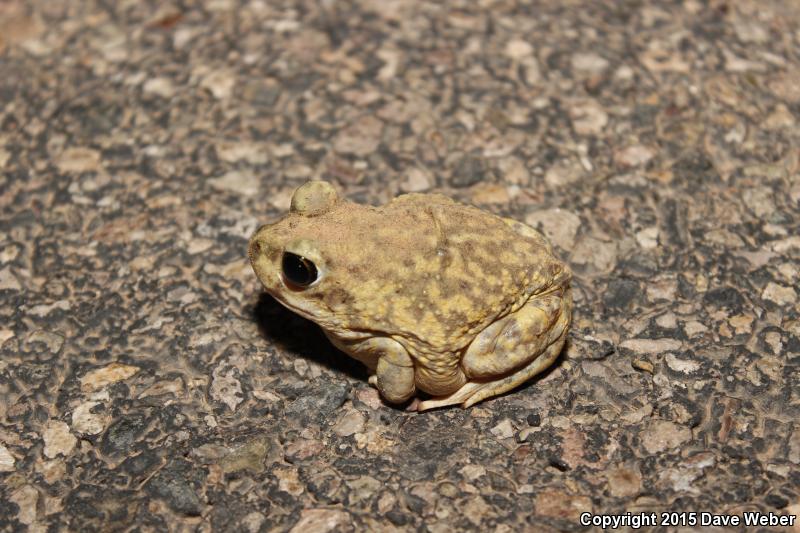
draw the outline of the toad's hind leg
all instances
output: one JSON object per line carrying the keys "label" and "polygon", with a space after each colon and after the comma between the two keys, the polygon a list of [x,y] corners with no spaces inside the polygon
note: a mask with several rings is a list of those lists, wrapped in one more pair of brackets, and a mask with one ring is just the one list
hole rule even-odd
{"label": "toad's hind leg", "polygon": [[566,330],[561,337],[545,349],[544,353],[519,370],[498,380],[486,382],[468,382],[457,391],[447,397],[428,400],[419,403],[417,410],[422,411],[452,405],[461,404],[465,409],[481,401],[510,391],[527,381],[547,368],[556,360],[562,349],[566,338]]}
{"label": "toad's hind leg", "polygon": [[566,339],[566,332],[557,341],[547,347],[543,353],[526,366],[506,377],[496,381],[488,383],[476,391],[467,399],[463,402],[463,407],[469,407],[485,399],[493,397],[510,391],[522,384],[549,367],[558,357],[562,349]]}
{"label": "toad's hind leg", "polygon": [[521,368],[541,355],[547,347],[559,338],[570,321],[571,291],[567,288],[558,290],[550,294],[534,296],[518,310],[495,322],[482,331],[471,343],[462,357],[461,364],[465,373],[470,381],[484,381],[501,377]]}
{"label": "toad's hind leg", "polygon": [[516,312],[486,328],[468,348],[460,362],[469,382],[450,395],[422,402],[417,409],[422,410],[458,404],[468,407],[480,401],[509,391],[541,372],[554,362],[563,347],[571,317],[572,304],[570,287],[565,287],[551,294],[535,297]]}

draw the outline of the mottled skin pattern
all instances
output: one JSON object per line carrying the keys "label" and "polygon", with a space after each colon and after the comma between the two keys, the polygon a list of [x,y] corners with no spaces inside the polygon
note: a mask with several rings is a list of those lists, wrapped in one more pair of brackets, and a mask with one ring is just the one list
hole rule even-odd
{"label": "mottled skin pattern", "polygon": [[[268,292],[288,308],[319,324],[336,347],[366,364],[372,374],[370,380],[386,400],[396,403],[410,399],[418,389],[434,397],[419,404],[419,410],[460,403],[467,406],[514,388],[553,363],[562,348],[571,317],[570,270],[556,258],[543,236],[528,226],[453,201],[441,195],[411,194],[400,196],[379,209],[339,199],[331,185],[316,180],[299,188],[293,196],[291,212],[278,222],[261,227],[251,239],[249,253],[254,270]],[[317,281],[304,288],[292,283],[281,270],[285,251],[305,258],[317,266]]]}

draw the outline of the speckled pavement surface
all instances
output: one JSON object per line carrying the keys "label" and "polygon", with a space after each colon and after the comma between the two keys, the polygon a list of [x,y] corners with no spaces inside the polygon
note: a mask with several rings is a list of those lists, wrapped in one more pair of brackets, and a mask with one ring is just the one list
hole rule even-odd
{"label": "speckled pavement surface", "polygon": [[[270,1],[196,0],[169,3],[132,1],[2,0],[0,6],[0,527],[4,531],[189,531],[581,530],[580,512],[705,511],[736,514],[748,509],[800,515],[800,128],[800,4],[792,0],[567,2]],[[542,228],[574,270],[576,307],[569,347],[553,370],[522,389],[472,408],[413,414],[382,405],[359,366],[331,348],[318,329],[264,297],[245,257],[250,232],[286,209],[292,189],[312,177],[333,180],[350,199],[379,204],[404,191],[439,191]],[[393,261],[391,250],[374,261]]]}

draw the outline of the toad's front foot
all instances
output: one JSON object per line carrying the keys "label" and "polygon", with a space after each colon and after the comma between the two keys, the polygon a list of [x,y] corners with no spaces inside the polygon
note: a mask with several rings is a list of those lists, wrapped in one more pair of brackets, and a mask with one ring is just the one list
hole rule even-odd
{"label": "toad's front foot", "polygon": [[[418,407],[422,401],[418,397],[414,397],[405,408],[405,411],[411,412],[415,412],[419,410]],[[386,399],[384,395],[381,391],[378,385],[379,381],[377,375],[374,374],[368,377],[368,382],[372,387],[376,388],[384,399]],[[402,402],[389,402],[392,403],[403,403]],[[386,400],[387,402],[390,400]]]}
{"label": "toad's front foot", "polygon": [[378,361],[375,374],[369,377],[369,383],[377,388],[383,398],[388,402],[395,404],[403,403],[412,397],[415,393],[414,372],[413,364],[407,354],[395,354],[394,361],[387,356],[382,356]]}

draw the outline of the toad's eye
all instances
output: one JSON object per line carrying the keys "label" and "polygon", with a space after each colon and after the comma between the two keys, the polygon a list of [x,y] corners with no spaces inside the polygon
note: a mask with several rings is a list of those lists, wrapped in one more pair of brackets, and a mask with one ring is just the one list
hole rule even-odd
{"label": "toad's eye", "polygon": [[307,287],[313,283],[318,278],[318,271],[315,265],[311,260],[296,254],[289,252],[284,252],[282,260],[282,269],[284,277],[291,283],[300,287]]}

